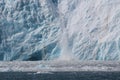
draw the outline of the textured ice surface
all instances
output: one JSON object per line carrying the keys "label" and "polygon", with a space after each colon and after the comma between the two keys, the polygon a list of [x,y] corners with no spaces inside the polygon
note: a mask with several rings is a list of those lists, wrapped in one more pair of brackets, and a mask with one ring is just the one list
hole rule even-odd
{"label": "textured ice surface", "polygon": [[55,59],[53,58],[65,59],[69,60],[75,58],[75,59],[84,60],[120,60],[120,25],[120,0],[0,0],[0,60],[30,60]]}
{"label": "textured ice surface", "polygon": [[59,28],[58,19],[57,20],[58,15],[56,5],[56,3],[51,0],[0,0],[0,24],[1,36],[0,50],[1,60],[35,60],[40,60],[48,57],[57,44],[57,36]]}

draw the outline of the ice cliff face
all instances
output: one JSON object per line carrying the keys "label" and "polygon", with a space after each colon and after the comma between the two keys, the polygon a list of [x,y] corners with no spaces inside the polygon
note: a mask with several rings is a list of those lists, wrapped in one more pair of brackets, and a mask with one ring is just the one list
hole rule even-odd
{"label": "ice cliff face", "polygon": [[[0,0],[0,19],[1,41],[0,50],[1,60],[35,60],[40,60],[44,57],[48,55],[52,52],[52,49],[56,46],[57,40],[57,36],[59,28],[58,19],[57,20],[58,15],[57,10],[57,0],[56,2],[51,0]],[[45,53],[47,54],[44,54]]]}
{"label": "ice cliff face", "polygon": [[41,60],[46,59],[44,60],[55,59],[69,59],[90,60],[120,60],[120,6],[120,1],[118,0],[0,0],[0,60]]}

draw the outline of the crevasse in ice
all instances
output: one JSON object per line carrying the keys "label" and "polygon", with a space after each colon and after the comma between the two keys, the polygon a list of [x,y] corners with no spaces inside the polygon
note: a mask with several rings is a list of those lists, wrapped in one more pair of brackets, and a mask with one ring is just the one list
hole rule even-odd
{"label": "crevasse in ice", "polygon": [[88,60],[119,60],[120,58],[120,5],[120,1],[118,0],[0,0],[0,60],[41,60],[60,59],[64,59],[71,60],[69,59]]}

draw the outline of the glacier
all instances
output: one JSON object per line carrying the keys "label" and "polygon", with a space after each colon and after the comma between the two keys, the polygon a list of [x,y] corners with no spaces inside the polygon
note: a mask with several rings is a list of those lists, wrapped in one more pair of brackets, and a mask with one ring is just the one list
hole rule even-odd
{"label": "glacier", "polygon": [[16,60],[25,61],[48,60],[52,60],[56,59],[61,60],[71,60],[75,59],[80,60],[120,60],[120,6],[120,1],[118,0],[0,0],[0,60],[3,61],[11,61]]}

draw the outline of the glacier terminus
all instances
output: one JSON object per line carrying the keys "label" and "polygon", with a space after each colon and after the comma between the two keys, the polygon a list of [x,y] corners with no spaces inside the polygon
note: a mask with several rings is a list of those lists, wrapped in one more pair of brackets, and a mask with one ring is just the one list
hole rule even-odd
{"label": "glacier terminus", "polygon": [[0,0],[0,60],[3,61],[11,61],[15,60],[26,61],[47,60],[61,59],[62,60],[71,60],[75,59],[80,60],[104,60],[102,61],[109,60],[120,60],[120,0]]}

